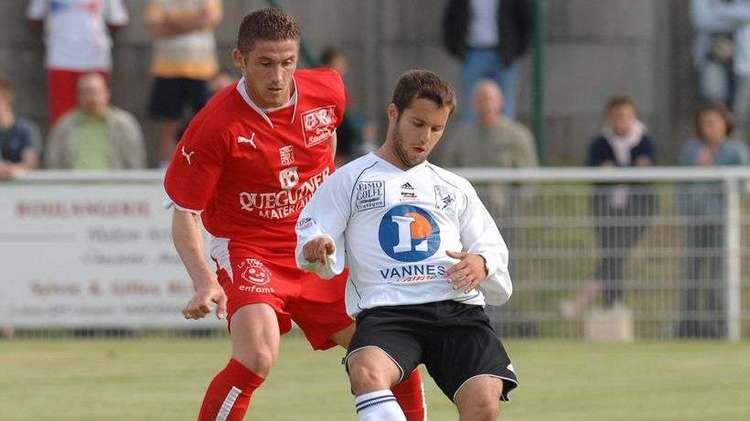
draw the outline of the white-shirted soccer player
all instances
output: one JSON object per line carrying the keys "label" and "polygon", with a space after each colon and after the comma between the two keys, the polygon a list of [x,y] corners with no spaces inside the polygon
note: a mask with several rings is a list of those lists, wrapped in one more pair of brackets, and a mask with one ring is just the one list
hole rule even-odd
{"label": "white-shirted soccer player", "polygon": [[397,83],[388,112],[389,124],[386,140],[380,149],[341,168],[322,185],[302,212],[297,224],[296,260],[300,267],[328,278],[342,272],[345,262],[351,271],[346,290],[348,313],[357,318],[357,327],[345,360],[360,420],[405,420],[389,389],[421,363],[425,364],[439,387],[457,405],[461,420],[494,420],[499,414],[499,403],[518,384],[510,360],[490,325],[483,307],[486,302],[501,304],[508,300],[512,290],[508,269],[508,250],[494,222],[468,181],[425,160],[440,138],[455,107],[455,94],[452,88],[431,71],[415,70],[404,74]]}

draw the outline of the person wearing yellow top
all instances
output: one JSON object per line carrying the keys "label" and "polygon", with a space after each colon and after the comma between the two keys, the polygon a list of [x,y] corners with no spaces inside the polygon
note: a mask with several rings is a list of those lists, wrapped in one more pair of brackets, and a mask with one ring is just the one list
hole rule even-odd
{"label": "person wearing yellow top", "polygon": [[222,0],[151,0],[146,9],[146,26],[154,38],[151,73],[154,78],[149,107],[149,115],[160,123],[160,139],[159,158],[162,163],[168,162],[174,151],[185,108],[190,107],[192,113],[197,112],[209,99],[207,82],[218,70],[218,65],[214,30],[222,19]]}

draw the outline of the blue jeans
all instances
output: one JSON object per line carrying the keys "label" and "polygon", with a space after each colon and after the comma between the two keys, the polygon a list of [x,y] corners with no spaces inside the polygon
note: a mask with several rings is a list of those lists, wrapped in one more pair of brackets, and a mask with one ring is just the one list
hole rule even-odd
{"label": "blue jeans", "polygon": [[469,122],[476,120],[472,99],[474,86],[480,79],[492,79],[499,85],[503,93],[504,100],[503,115],[511,119],[515,119],[516,113],[516,101],[518,90],[518,82],[520,74],[520,70],[517,63],[505,65],[497,49],[469,49],[465,58],[461,79],[461,91],[459,103],[460,113],[462,120]]}

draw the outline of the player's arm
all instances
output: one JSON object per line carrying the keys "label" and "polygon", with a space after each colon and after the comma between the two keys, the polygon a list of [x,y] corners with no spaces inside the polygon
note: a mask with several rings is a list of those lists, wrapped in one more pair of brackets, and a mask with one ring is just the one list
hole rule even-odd
{"label": "player's arm", "polygon": [[344,238],[349,212],[349,200],[346,176],[342,170],[335,173],[324,182],[301,213],[296,225],[297,243],[295,254],[297,266],[303,270],[314,272],[326,279],[341,273],[344,267],[345,242]]}
{"label": "player's arm", "polygon": [[501,304],[508,300],[512,292],[512,286],[508,270],[508,264],[509,256],[507,247],[494,220],[480,200],[473,187],[469,186],[466,192],[467,196],[465,208],[459,217],[461,243],[465,250],[457,251],[449,251],[448,255],[460,261],[449,268],[447,272],[449,278],[456,288],[466,291],[479,287],[484,291],[489,301],[495,304]]}
{"label": "player's arm", "polygon": [[211,271],[204,257],[204,251],[200,225],[197,214],[176,208],[173,213],[172,226],[173,243],[193,283],[195,293],[182,312],[186,319],[200,319],[211,312],[211,308],[215,303],[217,317],[222,318],[226,316],[226,296],[222,288],[217,281],[215,273]]}
{"label": "player's arm", "polygon": [[335,162],[337,147],[337,132],[334,131],[333,136],[332,134],[331,144],[332,158]]}

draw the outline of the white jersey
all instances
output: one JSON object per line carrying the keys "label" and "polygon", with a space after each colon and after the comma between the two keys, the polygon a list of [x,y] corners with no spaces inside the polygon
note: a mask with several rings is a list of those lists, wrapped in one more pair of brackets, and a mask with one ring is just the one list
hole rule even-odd
{"label": "white jersey", "polygon": [[[297,235],[296,258],[299,267],[314,271],[327,278],[342,272],[346,264],[350,270],[346,291],[347,312],[353,316],[367,308],[453,300],[473,305],[502,304],[511,296],[512,288],[508,268],[508,250],[494,221],[467,180],[443,169],[426,162],[404,171],[374,154],[370,153],[340,168],[324,182],[301,213],[296,228]],[[448,256],[445,251],[465,251],[484,256],[489,277],[479,285],[479,290],[454,290],[446,275],[447,269],[459,261]],[[336,250],[328,266],[312,265],[302,257],[302,248],[311,239],[326,235],[334,241]]]}
{"label": "white jersey", "polygon": [[79,71],[96,70],[109,70],[111,66],[111,41],[106,24],[119,26],[127,24],[129,16],[122,0],[31,0],[27,10],[27,18],[34,20],[45,20],[46,36],[46,63],[48,68]]}

